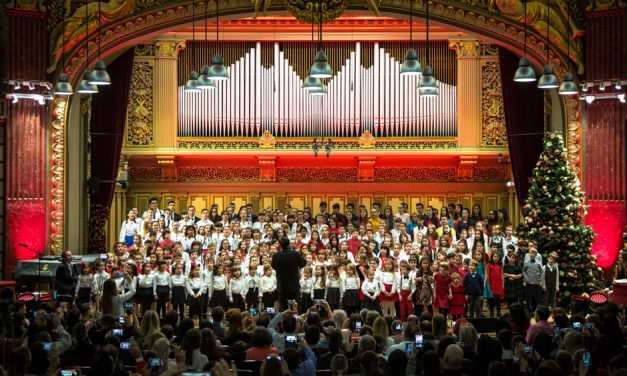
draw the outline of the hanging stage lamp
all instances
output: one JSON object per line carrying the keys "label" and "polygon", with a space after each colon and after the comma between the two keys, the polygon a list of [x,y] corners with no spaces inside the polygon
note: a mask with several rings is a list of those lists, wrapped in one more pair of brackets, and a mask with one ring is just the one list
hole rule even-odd
{"label": "hanging stage lamp", "polygon": [[549,0],[547,0],[547,35],[546,42],[547,40],[546,57],[546,64],[542,75],[538,81],[538,88],[546,90],[554,89],[559,87],[559,83],[557,78],[550,64],[550,58],[549,54],[550,50],[550,40],[549,35],[550,27],[550,23]]}
{"label": "hanging stage lamp", "polygon": [[318,51],[315,56],[315,60],[310,69],[310,76],[314,78],[320,78],[318,79],[328,78],[332,78],[332,70],[330,65],[328,62],[327,56],[323,49],[322,36],[322,2],[318,2]]}
{"label": "hanging stage lamp", "polygon": [[106,64],[101,58],[101,44],[100,40],[101,36],[101,3],[99,0],[98,5],[98,15],[97,13],[98,21],[98,60],[95,66],[93,71],[91,72],[91,76],[90,83],[94,85],[110,85],[111,83],[110,77],[106,69]]}
{"label": "hanging stage lamp", "polygon": [[422,68],[420,63],[416,52],[413,45],[413,4],[414,0],[410,0],[410,30],[409,34],[410,38],[410,46],[406,54],[404,62],[401,66],[400,75],[403,76],[412,76],[410,75],[418,76],[422,74]]}
{"label": "hanging stage lamp", "polygon": [[437,81],[433,75],[433,71],[430,65],[430,50],[429,27],[429,3],[427,0],[426,5],[426,65],[420,77],[419,82],[418,89],[421,96],[430,97],[434,97],[438,95]]}
{"label": "hanging stage lamp", "polygon": [[[218,81],[227,80],[229,79],[229,75],[228,71],[224,65],[222,55],[216,53],[212,58],[212,64],[209,70],[208,78],[212,80]],[[216,51],[218,46],[219,40],[219,0],[216,0]]]}
{"label": "hanging stage lamp", "polygon": [[[520,59],[519,64],[514,76],[514,82],[532,82],[536,80],[536,76],[535,72],[531,66],[531,64],[527,57],[526,34],[527,24],[525,16],[524,21],[523,38],[523,42],[524,54]],[[527,0],[523,0],[524,8],[524,14],[526,15]]]}
{"label": "hanging stage lamp", "polygon": [[[194,70],[190,70],[189,78],[184,87],[184,91],[188,93],[194,93],[202,91],[198,86],[198,73]],[[195,2],[192,2],[192,42],[195,42]],[[192,62],[194,59],[194,53],[195,49],[191,52],[189,68],[191,69]]]}
{"label": "hanging stage lamp", "polygon": [[[209,65],[206,64],[201,68],[200,75],[197,80],[197,87],[202,90],[212,90],[216,88],[214,81],[209,78],[209,73],[210,69]],[[206,41],[208,40],[207,35],[207,27],[208,23],[207,14],[207,3],[205,3],[204,8],[205,32],[205,36],[204,40]]]}
{"label": "hanging stage lamp", "polygon": [[[573,74],[569,71],[565,76],[562,82],[559,87],[558,95],[574,95],[579,93],[579,89],[577,84],[574,80]],[[566,58],[567,65],[569,65],[570,59],[570,26],[567,29],[567,60]],[[568,18],[567,25],[570,25],[570,1],[568,1],[567,5]]]}
{"label": "hanging stage lamp", "polygon": [[59,76],[58,81],[54,88],[54,95],[61,96],[69,96],[73,94],[73,89],[69,81],[68,75],[64,72],[65,54],[65,8],[62,11],[62,41],[61,64],[61,72]]}
{"label": "hanging stage lamp", "polygon": [[[98,87],[90,82],[91,80],[91,71],[87,68],[83,74],[83,78],[80,82],[78,87],[77,92],[83,94],[93,94],[98,93]],[[86,39],[85,47],[86,51],[86,64],[89,68],[89,39],[88,16],[88,3],[89,2],[85,1],[85,17]]]}
{"label": "hanging stage lamp", "polygon": [[[311,76],[307,76],[304,81],[303,84],[303,88],[305,91],[309,91],[319,89],[323,88],[322,87],[322,82],[320,78],[315,78]],[[311,21],[311,37],[312,51],[315,52],[314,29],[314,19],[312,16]]]}

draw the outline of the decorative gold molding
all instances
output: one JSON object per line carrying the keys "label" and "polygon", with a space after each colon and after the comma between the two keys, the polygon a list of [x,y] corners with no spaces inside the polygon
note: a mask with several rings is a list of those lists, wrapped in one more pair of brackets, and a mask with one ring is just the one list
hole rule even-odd
{"label": "decorative gold molding", "polygon": [[[259,145],[259,140],[249,139],[195,139],[179,138],[177,142],[178,149],[187,150],[223,150],[227,151],[238,150],[253,150],[264,149]],[[457,148],[458,144],[456,139],[429,140],[395,139],[378,139],[373,150],[445,150]],[[311,140],[307,139],[275,139],[274,150],[311,150]],[[358,142],[348,139],[338,139],[334,141],[333,150],[358,150],[363,149]]]}
{"label": "decorative gold molding", "polygon": [[500,72],[500,66],[498,62],[494,61],[482,61],[481,71],[482,87],[482,111],[481,146],[507,146],[507,137],[505,124],[504,107],[502,92]]}
{"label": "decorative gold molding", "polygon": [[374,149],[376,146],[376,140],[369,130],[365,130],[359,138],[359,147],[362,149]]}
{"label": "decorative gold molding", "polygon": [[154,63],[151,61],[145,61],[141,60],[133,62],[133,68],[132,79],[129,102],[127,112],[127,146],[150,146],[154,145],[154,121],[153,117],[154,109],[154,95],[153,91],[154,87]]}
{"label": "decorative gold molding", "polygon": [[623,0],[591,0],[588,5],[585,11],[596,11],[601,10],[618,9],[627,8],[627,2]]}
{"label": "decorative gold molding", "polygon": [[271,134],[269,130],[265,130],[262,135],[259,139],[258,143],[258,147],[261,149],[274,149],[276,144],[276,140],[274,136]]}
{"label": "decorative gold molding", "polygon": [[475,58],[479,56],[481,52],[481,43],[477,40],[449,40],[449,48],[455,51],[458,58]]}
{"label": "decorative gold molding", "polygon": [[157,40],[155,43],[155,49],[154,53],[157,58],[177,58],[180,50],[186,47],[185,41],[171,41]]}
{"label": "decorative gold molding", "polygon": [[46,8],[43,0],[9,0],[6,6],[8,9],[17,10],[30,10],[34,11],[45,12]]}
{"label": "decorative gold molding", "polygon": [[63,249],[64,243],[64,222],[65,200],[65,133],[67,102],[64,97],[56,97],[52,103],[52,119],[50,137],[50,183],[51,207],[50,238],[50,246],[49,250],[51,255],[59,255]]}

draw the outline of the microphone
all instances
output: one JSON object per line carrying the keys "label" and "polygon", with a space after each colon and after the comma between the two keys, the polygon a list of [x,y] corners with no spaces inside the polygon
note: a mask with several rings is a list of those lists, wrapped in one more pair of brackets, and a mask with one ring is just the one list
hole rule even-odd
{"label": "microphone", "polygon": [[21,242],[17,244],[20,246],[25,247],[27,247],[28,249],[29,245],[28,244],[22,243]]}

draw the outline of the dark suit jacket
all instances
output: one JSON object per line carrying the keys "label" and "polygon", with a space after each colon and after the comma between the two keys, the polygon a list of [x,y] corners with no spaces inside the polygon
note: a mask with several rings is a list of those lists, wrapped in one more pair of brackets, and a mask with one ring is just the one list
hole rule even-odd
{"label": "dark suit jacket", "polygon": [[[74,296],[78,275],[73,267],[73,266],[67,264],[63,262],[61,262],[56,271],[55,287],[58,295],[69,295]],[[72,271],[70,271],[70,267],[72,267]]]}
{"label": "dark suit jacket", "polygon": [[171,219],[175,221],[180,221],[182,218],[180,214],[173,212],[171,216]]}
{"label": "dark suit jacket", "polygon": [[300,288],[300,276],[299,271],[306,265],[306,261],[300,253],[294,250],[280,251],[273,256],[271,266],[276,271],[277,283],[277,290],[281,293],[290,293],[299,292]]}

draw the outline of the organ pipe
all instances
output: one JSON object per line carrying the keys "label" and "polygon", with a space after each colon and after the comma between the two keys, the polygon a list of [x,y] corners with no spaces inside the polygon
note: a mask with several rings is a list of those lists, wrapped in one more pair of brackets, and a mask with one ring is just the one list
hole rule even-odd
{"label": "organ pipe", "polygon": [[[441,94],[435,98],[421,98],[416,90],[417,80],[414,76],[400,77],[400,66],[406,47],[404,43],[352,42],[329,43],[328,55],[336,74],[326,82],[328,94],[320,98],[312,97],[302,89],[304,67],[312,63],[311,46],[307,43],[227,43],[221,42],[231,79],[217,82],[217,89],[198,93],[184,93],[180,76],[178,135],[182,137],[259,137],[266,129],[278,137],[357,137],[367,129],[377,137],[453,137],[457,136],[456,91],[456,60],[446,43],[434,43],[433,65]],[[190,48],[180,57],[180,66],[201,66],[213,45],[203,42],[190,42]],[[189,49],[202,48],[199,59],[188,61],[194,56]],[[425,50],[420,42],[415,45],[420,56]]]}

